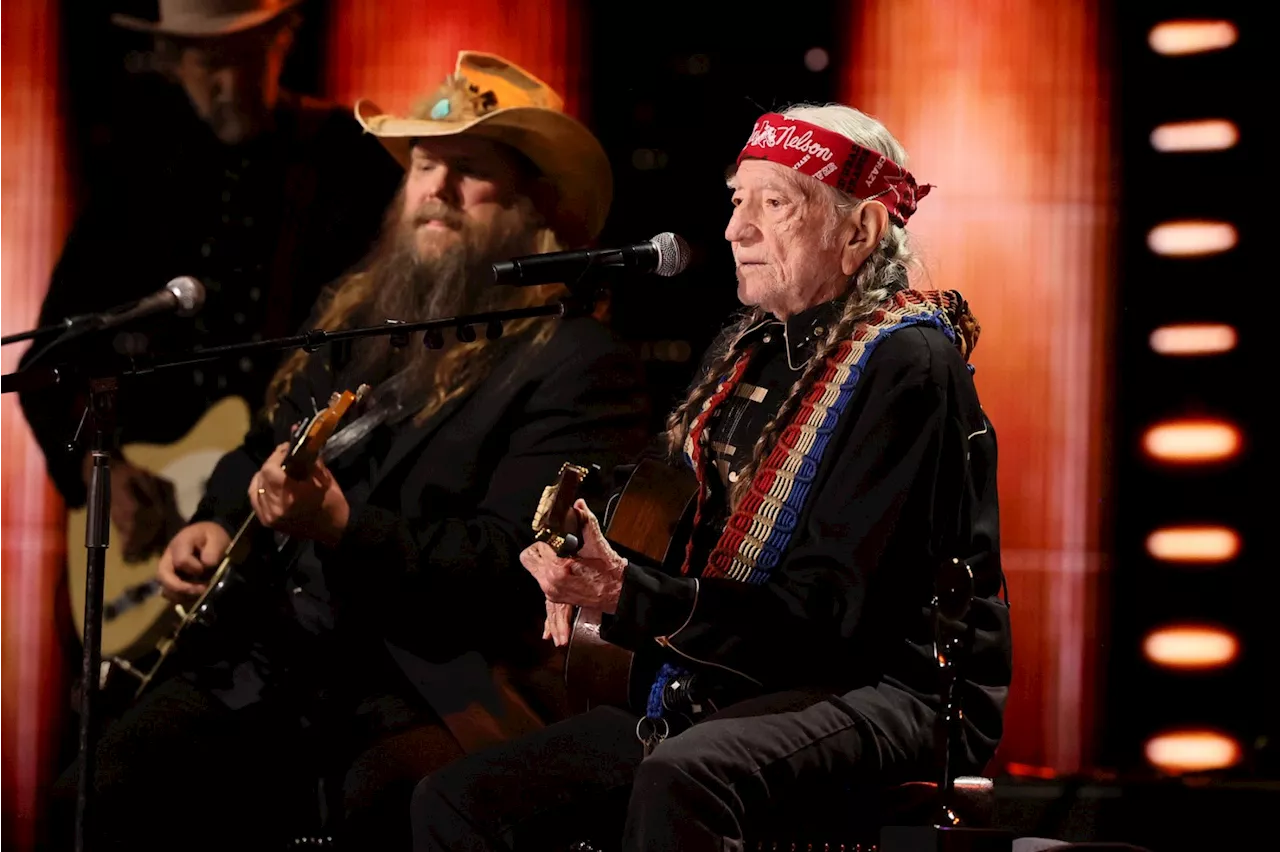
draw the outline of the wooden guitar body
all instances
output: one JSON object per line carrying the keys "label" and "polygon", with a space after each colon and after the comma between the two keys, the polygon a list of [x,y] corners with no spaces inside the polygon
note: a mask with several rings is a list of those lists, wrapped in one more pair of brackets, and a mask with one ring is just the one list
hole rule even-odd
{"label": "wooden guitar body", "polygon": [[[689,518],[698,486],[693,473],[685,468],[676,468],[654,460],[644,460],[638,464],[625,485],[605,531],[607,538],[623,556],[642,558],[669,568],[678,564],[683,553],[682,522]],[[600,635],[601,613],[595,610],[578,609],[566,657],[565,675],[571,710],[582,713],[596,706],[634,707],[638,699],[634,692],[638,687],[632,652],[603,640]]]}

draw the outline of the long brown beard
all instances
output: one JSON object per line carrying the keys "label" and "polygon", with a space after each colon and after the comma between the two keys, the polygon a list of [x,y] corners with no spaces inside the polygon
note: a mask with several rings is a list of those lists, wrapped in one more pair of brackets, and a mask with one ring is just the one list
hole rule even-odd
{"label": "long brown beard", "polygon": [[[491,265],[499,260],[557,248],[528,199],[520,196],[491,227],[478,227],[455,210],[430,201],[408,218],[402,217],[403,195],[391,207],[378,242],[363,270],[347,277],[331,294],[317,324],[324,329],[381,325],[389,318],[409,322],[546,303],[560,287],[501,287],[493,285]],[[387,335],[359,339],[353,344],[348,365],[342,372],[360,382],[377,383],[394,374],[405,373],[403,385],[419,421],[438,409],[446,400],[470,388],[486,374],[502,351],[533,328],[535,340],[545,340],[548,323],[540,318],[507,323],[501,340],[488,341],[482,328],[472,343],[457,343],[452,333],[444,333],[445,349],[432,350],[423,345],[421,333],[412,336],[408,345],[396,349]],[[415,242],[417,225],[431,217],[459,230],[461,238],[434,255],[422,258]],[[307,359],[301,350],[284,363],[272,382],[268,400],[268,414]]]}
{"label": "long brown beard", "polygon": [[[512,294],[492,284],[491,265],[497,261],[533,252],[538,225],[537,215],[528,200],[521,198],[501,214],[492,227],[479,227],[442,202],[428,201],[411,217],[389,216],[368,267],[373,297],[353,315],[355,325],[378,325],[390,319],[412,322],[498,309],[510,302]],[[361,339],[352,350],[358,372],[371,375],[405,368],[424,375],[438,354],[420,344],[394,350],[386,336]],[[422,258],[415,241],[418,225],[435,218],[456,229],[460,238],[437,254]]]}

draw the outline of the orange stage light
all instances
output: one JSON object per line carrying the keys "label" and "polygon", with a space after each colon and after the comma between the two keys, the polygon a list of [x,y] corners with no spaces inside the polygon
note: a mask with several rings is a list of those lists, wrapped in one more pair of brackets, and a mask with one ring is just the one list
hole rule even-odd
{"label": "orange stage light", "polygon": [[1143,642],[1143,652],[1148,661],[1164,667],[1182,670],[1205,670],[1223,667],[1235,661],[1239,654],[1239,641],[1233,633],[1220,627],[1192,624],[1175,624],[1149,631]]}
{"label": "orange stage light", "polygon": [[1143,438],[1144,449],[1148,456],[1159,461],[1175,463],[1197,463],[1219,461],[1237,455],[1242,442],[1239,429],[1232,424],[1219,420],[1185,419],[1162,423],[1148,429]]}
{"label": "orange stage light", "polygon": [[1217,151],[1231,148],[1239,141],[1239,134],[1236,125],[1232,122],[1220,119],[1203,120],[1167,123],[1158,126],[1151,133],[1150,139],[1153,149],[1162,152]]}
{"label": "orange stage light", "polygon": [[1240,541],[1238,534],[1230,528],[1221,526],[1179,526],[1157,529],[1147,537],[1147,549],[1150,555],[1162,561],[1185,563],[1218,563],[1231,560],[1239,553]]}
{"label": "orange stage light", "polygon": [[1242,750],[1237,740],[1225,734],[1206,729],[1185,729],[1165,733],[1151,737],[1147,742],[1144,749],[1147,760],[1153,765],[1168,772],[1179,773],[1220,769],[1233,765],[1241,759]]}
{"label": "orange stage light", "polygon": [[1236,43],[1238,34],[1234,23],[1224,20],[1175,20],[1159,23],[1149,33],[1148,42],[1152,50],[1163,55],[1178,56],[1224,49]]}
{"label": "orange stage light", "polygon": [[1175,257],[1197,256],[1220,253],[1234,248],[1237,242],[1237,234],[1234,226],[1226,222],[1194,220],[1166,222],[1149,231],[1147,242],[1150,249],[1157,254]]}
{"label": "orange stage light", "polygon": [[1202,324],[1180,324],[1163,326],[1154,330],[1151,334],[1149,340],[1152,350],[1163,355],[1198,355],[1223,353],[1234,349],[1237,343],[1237,334],[1235,328],[1226,324],[1204,323]]}

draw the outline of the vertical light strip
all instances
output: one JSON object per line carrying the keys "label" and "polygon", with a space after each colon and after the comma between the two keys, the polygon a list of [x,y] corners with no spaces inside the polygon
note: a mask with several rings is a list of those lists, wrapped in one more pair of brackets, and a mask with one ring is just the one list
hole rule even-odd
{"label": "vertical light strip", "polygon": [[1094,625],[1099,562],[1101,447],[1108,314],[1109,240],[1113,206],[1110,185],[1108,69],[1101,58],[1098,3],[992,4],[978,0],[863,0],[849,37],[842,99],[883,120],[911,152],[911,170],[921,182],[937,184],[910,224],[927,271],[918,287],[961,290],[983,324],[983,338],[975,353],[976,384],[1001,440],[1002,547],[1011,590],[1021,615],[1014,619],[1015,643],[1021,649],[1000,758],[1074,772],[1084,761],[1092,739]]}
{"label": "vertical light strip", "polygon": [[579,0],[377,0],[336,0],[331,4],[327,63],[327,96],[349,105],[364,97],[386,110],[402,114],[436,89],[446,75],[454,70],[457,51],[464,49],[498,54],[526,68],[564,96],[568,113],[580,117],[581,105]]}
{"label": "vertical light strip", "polygon": [[[63,513],[45,473],[43,457],[26,424],[15,395],[0,397],[0,503],[3,507],[0,585],[3,602],[2,753],[5,835],[23,849],[33,848],[38,818],[56,770],[57,744],[66,703],[55,617],[62,563]],[[2,150],[0,208],[0,319],[5,335],[34,326],[67,226],[63,102],[60,87],[59,3],[54,0],[4,0],[0,72],[0,146]],[[15,370],[26,343],[5,347],[0,358],[4,372]]]}

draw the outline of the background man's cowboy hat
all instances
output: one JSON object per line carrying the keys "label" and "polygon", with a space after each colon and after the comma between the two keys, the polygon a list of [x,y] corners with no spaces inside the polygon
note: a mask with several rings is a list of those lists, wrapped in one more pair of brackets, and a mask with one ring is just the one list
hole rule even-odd
{"label": "background man's cowboy hat", "polygon": [[558,199],[552,227],[564,245],[582,245],[600,234],[612,199],[612,174],[609,160],[598,140],[586,127],[563,111],[563,100],[554,90],[525,70],[496,55],[462,50],[458,55],[455,70],[435,93],[420,103],[407,117],[389,115],[365,99],[355,104],[356,118],[407,168],[414,139],[467,133],[505,143],[525,155],[557,189]]}
{"label": "background man's cowboy hat", "polygon": [[128,29],[182,37],[214,37],[245,31],[269,22],[298,5],[303,0],[159,0],[159,21],[150,21],[119,14],[112,15],[112,22]]}

